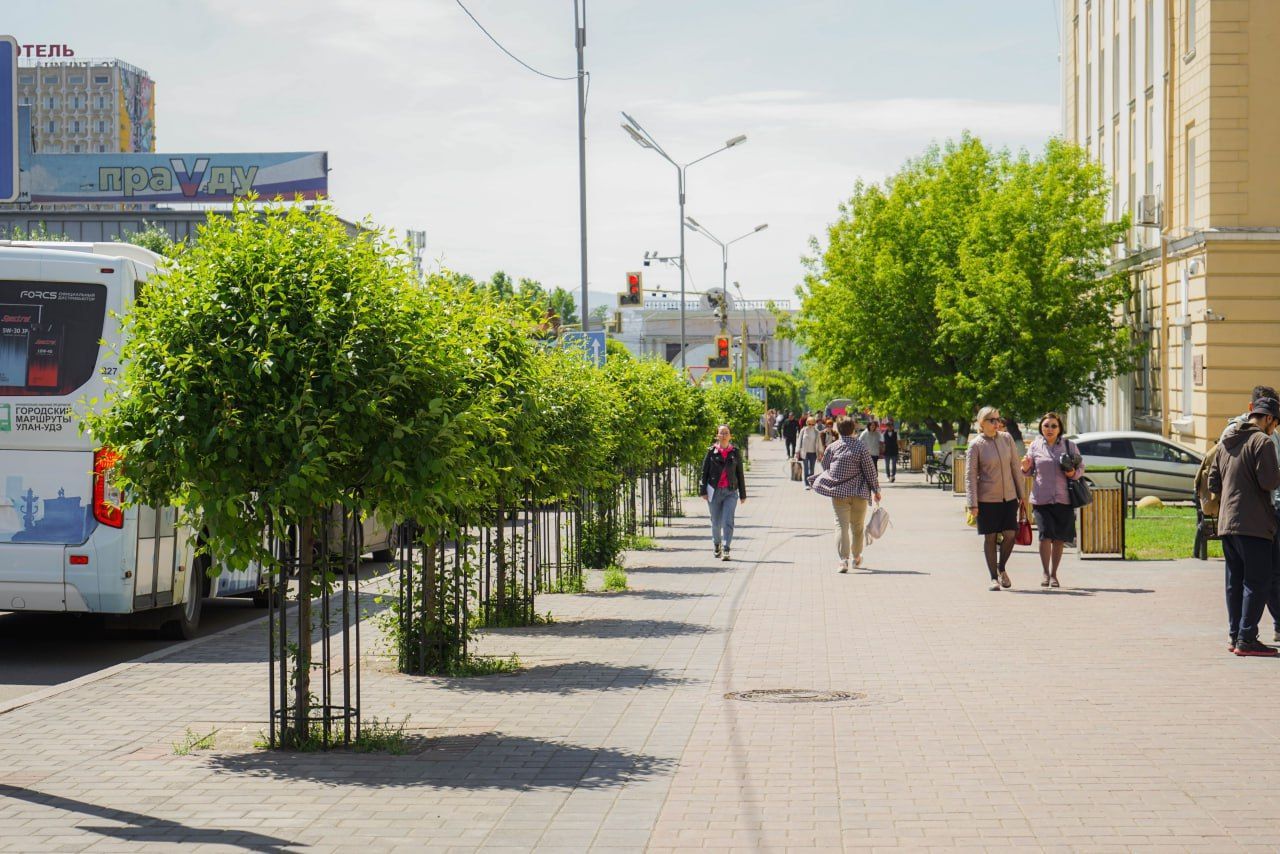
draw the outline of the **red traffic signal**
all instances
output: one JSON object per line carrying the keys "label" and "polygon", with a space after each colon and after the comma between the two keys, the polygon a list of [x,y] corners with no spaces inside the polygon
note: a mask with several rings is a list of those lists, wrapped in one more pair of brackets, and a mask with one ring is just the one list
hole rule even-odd
{"label": "red traffic signal", "polygon": [[627,283],[628,293],[633,296],[638,296],[642,288],[642,274],[639,272],[632,272],[627,274]]}
{"label": "red traffic signal", "polygon": [[641,272],[636,271],[626,273],[626,282],[627,288],[625,292],[619,295],[619,304],[625,306],[639,306],[643,305],[643,281]]}
{"label": "red traffic signal", "polygon": [[730,343],[728,337],[720,336],[716,338],[717,357],[723,360],[727,360],[730,354]]}

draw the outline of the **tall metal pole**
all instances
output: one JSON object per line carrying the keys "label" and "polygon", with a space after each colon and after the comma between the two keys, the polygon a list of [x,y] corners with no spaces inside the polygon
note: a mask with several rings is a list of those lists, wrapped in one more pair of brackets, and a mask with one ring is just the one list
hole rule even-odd
{"label": "tall metal pole", "polygon": [[685,167],[677,166],[679,178],[679,220],[680,242],[680,354],[681,374],[687,377],[686,352],[686,282],[685,233]]}
{"label": "tall metal pole", "polygon": [[580,215],[581,320],[583,332],[589,331],[588,277],[586,175],[585,156],[586,149],[585,136],[585,85],[584,62],[585,34],[585,0],[581,0],[582,8],[579,15],[579,0],[574,0],[575,22],[575,38],[577,58],[578,143],[579,165]]}

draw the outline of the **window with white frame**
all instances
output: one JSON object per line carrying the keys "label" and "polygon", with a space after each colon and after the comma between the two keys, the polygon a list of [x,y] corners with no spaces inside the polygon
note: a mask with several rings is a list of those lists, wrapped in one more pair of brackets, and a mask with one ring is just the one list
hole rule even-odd
{"label": "window with white frame", "polygon": [[1197,215],[1196,206],[1196,148],[1195,125],[1192,123],[1187,125],[1185,133],[1184,197],[1185,223],[1188,228],[1194,227]]}

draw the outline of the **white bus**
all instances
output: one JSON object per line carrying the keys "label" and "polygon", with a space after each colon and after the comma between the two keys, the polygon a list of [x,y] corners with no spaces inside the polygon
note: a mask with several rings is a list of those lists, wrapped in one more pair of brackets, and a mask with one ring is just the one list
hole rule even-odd
{"label": "white bus", "polygon": [[98,447],[78,430],[72,408],[104,395],[106,378],[116,375],[121,331],[117,316],[125,312],[164,259],[148,250],[128,244],[0,241],[0,490],[0,611],[78,612],[113,615],[112,622],[156,628],[169,637],[192,637],[198,625],[204,596],[253,596],[257,605],[267,605],[257,571],[224,572],[214,579],[207,577],[207,558],[194,559],[190,532],[178,526],[175,508],[120,507],[120,496],[111,483],[112,450]]}

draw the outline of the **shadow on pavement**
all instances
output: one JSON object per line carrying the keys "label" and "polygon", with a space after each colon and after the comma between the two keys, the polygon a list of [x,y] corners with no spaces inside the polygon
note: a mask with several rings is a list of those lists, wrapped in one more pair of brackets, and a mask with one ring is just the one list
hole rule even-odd
{"label": "shadow on pavement", "polygon": [[700,634],[717,631],[711,627],[681,621],[632,619],[591,618],[563,623],[555,623],[545,629],[545,634],[570,637],[629,638],[670,637],[683,635]]}
{"label": "shadow on pavement", "polygon": [[[623,591],[612,592],[602,591],[593,591],[573,595],[591,598],[637,598],[655,600],[675,600],[695,598],[703,598],[713,595],[708,593],[698,593],[678,591],[634,589],[630,589]],[[634,568],[633,572],[647,572],[648,570]]]}
{"label": "shadow on pavement", "polygon": [[99,826],[81,823],[76,825],[77,829],[94,833],[131,843],[165,843],[173,845],[224,845],[230,848],[259,852],[282,852],[289,848],[298,848],[307,846],[289,840],[257,833],[243,829],[226,829],[193,827],[162,818],[89,803],[20,787],[0,785],[0,796],[21,800],[58,810],[92,816],[110,821],[121,822],[124,826]]}
{"label": "shadow on pavement", "polygon": [[440,679],[440,685],[454,691],[515,693],[530,692],[566,695],[588,691],[644,687],[661,687],[685,684],[687,680],[680,677],[672,677],[654,669],[636,666],[618,666],[585,661],[571,663],[540,665],[523,669],[511,674],[496,676]]}
{"label": "shadow on pavement", "polygon": [[325,785],[382,788],[436,787],[473,790],[596,789],[615,787],[643,778],[675,771],[675,761],[613,748],[595,748],[498,732],[438,737],[407,733],[404,756],[336,751],[328,753],[296,753],[269,751],[210,756],[206,761],[214,770],[253,777],[311,781]]}
{"label": "shadow on pavement", "polygon": [[[685,566],[679,567],[667,566],[645,567],[636,567],[628,570],[628,572],[640,575],[647,574],[679,574],[702,573],[714,573],[728,571],[734,568],[734,562],[715,561],[713,564],[704,566]],[[708,561],[715,560],[709,553]]]}
{"label": "shadow on pavement", "polygon": [[898,570],[878,569],[870,567],[863,567],[850,570],[854,575],[909,575],[930,576],[932,573],[914,570]]}

